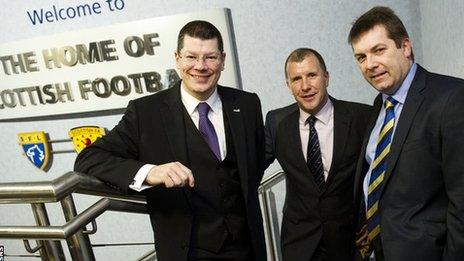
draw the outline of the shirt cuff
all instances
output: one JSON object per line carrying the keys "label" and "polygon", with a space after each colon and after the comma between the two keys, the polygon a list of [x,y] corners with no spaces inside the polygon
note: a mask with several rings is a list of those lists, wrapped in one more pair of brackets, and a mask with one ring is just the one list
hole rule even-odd
{"label": "shirt cuff", "polygon": [[133,181],[129,186],[129,188],[138,192],[140,192],[144,190],[152,187],[152,186],[144,184],[143,184],[151,168],[155,167],[156,165],[149,164],[145,164],[140,168],[134,177]]}

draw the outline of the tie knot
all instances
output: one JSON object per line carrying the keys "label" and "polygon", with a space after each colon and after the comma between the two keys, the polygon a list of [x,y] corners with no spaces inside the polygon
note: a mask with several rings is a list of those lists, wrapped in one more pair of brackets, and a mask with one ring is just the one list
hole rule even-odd
{"label": "tie knot", "polygon": [[207,116],[210,109],[210,106],[205,102],[201,102],[200,104],[199,102],[197,109],[198,107],[199,116],[202,117]]}
{"label": "tie knot", "polygon": [[313,127],[316,120],[316,117],[313,115],[312,115],[308,117],[306,121],[307,123],[308,124]]}
{"label": "tie knot", "polygon": [[397,100],[396,100],[390,96],[385,100],[385,105],[384,103],[385,108],[390,108],[395,106],[398,102]]}

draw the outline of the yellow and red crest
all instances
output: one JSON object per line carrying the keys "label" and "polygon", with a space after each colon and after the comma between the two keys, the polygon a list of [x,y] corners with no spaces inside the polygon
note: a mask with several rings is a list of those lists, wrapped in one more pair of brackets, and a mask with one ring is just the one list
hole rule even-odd
{"label": "yellow and red crest", "polygon": [[94,142],[99,138],[105,135],[105,129],[97,126],[79,126],[81,127],[76,127],[70,130],[68,134],[72,141],[76,152],[79,153],[85,148],[92,144]]}

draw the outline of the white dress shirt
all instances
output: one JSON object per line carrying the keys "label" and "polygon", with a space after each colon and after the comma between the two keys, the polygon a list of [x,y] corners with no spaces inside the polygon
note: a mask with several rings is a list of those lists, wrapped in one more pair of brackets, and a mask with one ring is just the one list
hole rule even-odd
{"label": "white dress shirt", "polygon": [[[326,181],[327,179],[331,166],[333,155],[333,145],[334,139],[333,132],[334,122],[333,109],[333,105],[330,99],[327,99],[327,101],[320,111],[313,116],[316,118],[315,124],[315,128],[317,132],[320,146],[324,172],[324,177]],[[309,137],[309,124],[305,121],[312,115],[300,109],[299,123],[299,127],[301,142],[301,146],[303,154],[305,159],[307,159],[307,149]]]}
{"label": "white dress shirt", "polygon": [[[188,93],[185,89],[183,82],[182,81],[180,90],[181,98],[182,103],[190,117],[193,122],[198,130],[199,124],[199,115],[197,107],[200,102],[206,102],[210,106],[210,110],[208,114],[208,117],[215,129],[218,139],[220,150],[221,160],[224,160],[227,154],[224,121],[222,103],[216,88],[212,95],[205,101],[201,101],[197,99]],[[146,164],[139,169],[134,178],[134,182],[128,187],[139,192],[147,188],[150,188],[151,186],[143,184],[149,172],[155,165],[151,164]]]}

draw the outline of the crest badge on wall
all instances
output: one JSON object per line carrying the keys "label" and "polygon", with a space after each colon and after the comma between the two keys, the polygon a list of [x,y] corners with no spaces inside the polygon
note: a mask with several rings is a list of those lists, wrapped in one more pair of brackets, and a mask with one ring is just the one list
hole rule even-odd
{"label": "crest badge on wall", "polygon": [[18,133],[19,143],[22,147],[27,158],[39,169],[43,170],[48,166],[50,152],[49,151],[48,141],[45,132],[41,131],[37,132]]}
{"label": "crest badge on wall", "polygon": [[70,130],[68,134],[72,141],[76,152],[79,153],[85,148],[92,144],[96,139],[101,137],[105,135],[105,129],[101,127],[95,126],[79,126],[81,127],[76,127]]}

